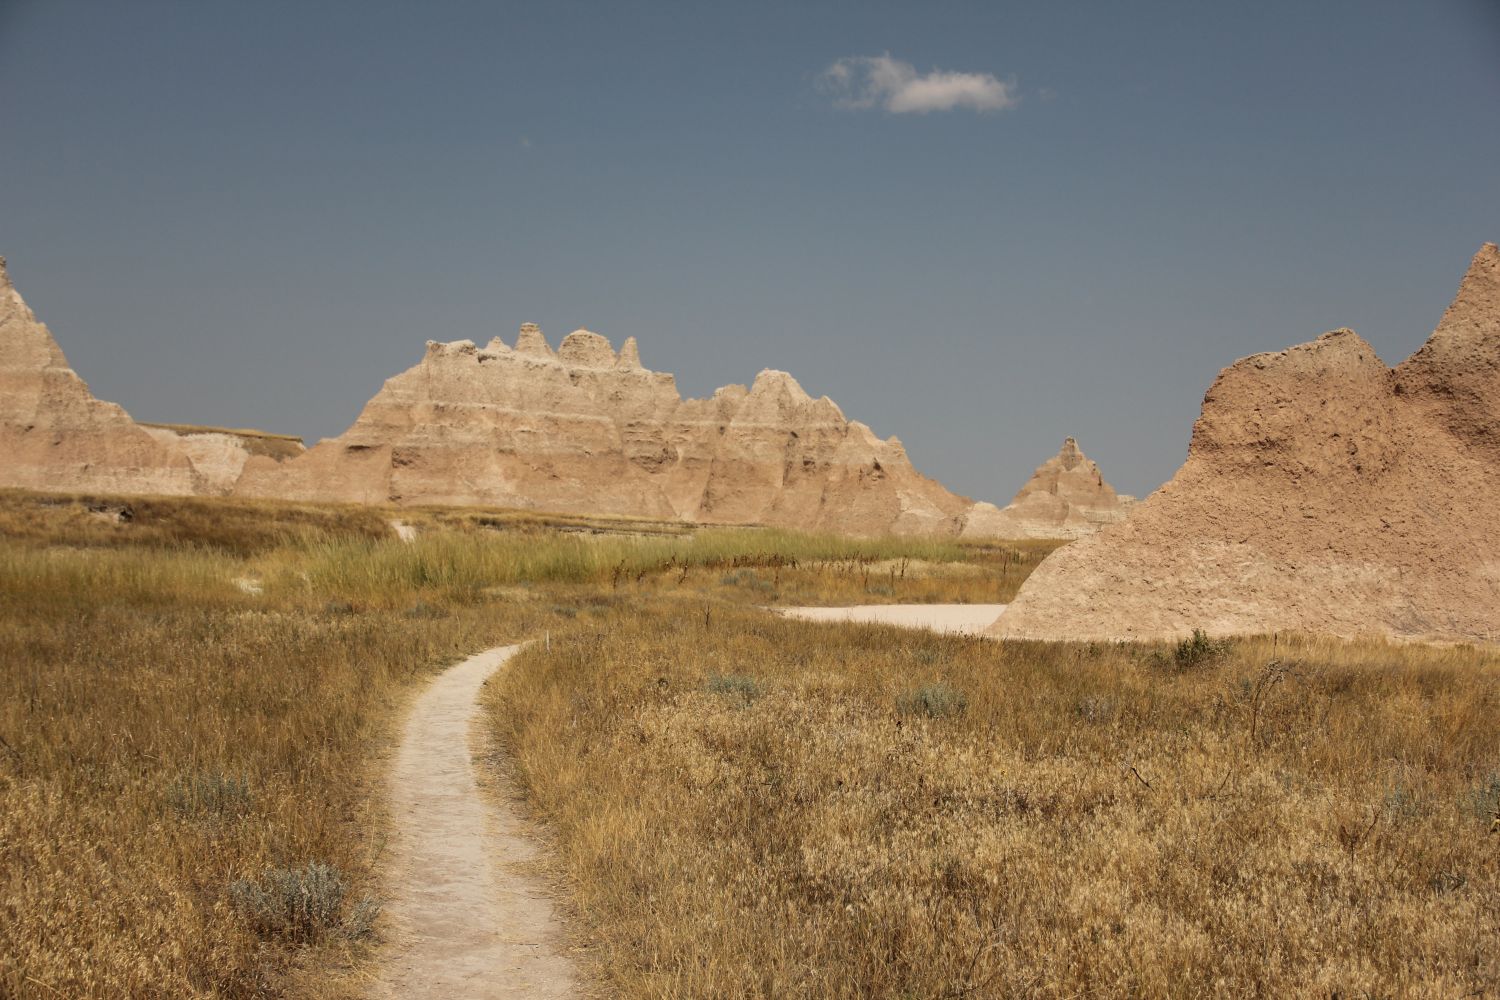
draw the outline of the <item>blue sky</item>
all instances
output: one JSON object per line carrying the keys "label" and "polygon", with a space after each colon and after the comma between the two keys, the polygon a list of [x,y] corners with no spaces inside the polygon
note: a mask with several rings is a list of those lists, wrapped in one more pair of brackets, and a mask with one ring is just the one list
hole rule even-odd
{"label": "blue sky", "polygon": [[1393,364],[1421,345],[1479,243],[1500,239],[1500,4],[1494,0],[1214,3],[1193,2],[612,4],[0,1],[0,248],[20,289],[96,392],[148,420],[255,426],[317,438],[342,432],[384,379],[419,360],[425,339],[513,337],[521,321],[539,321],[553,343],[577,326],[639,340],[646,365],[674,372],[687,395],[780,367],[883,435],[899,434],[919,468],[962,493],[1002,502],[1071,434],[1121,489],[1145,494],[1180,464],[1204,390],[1224,364],[1351,325]]}

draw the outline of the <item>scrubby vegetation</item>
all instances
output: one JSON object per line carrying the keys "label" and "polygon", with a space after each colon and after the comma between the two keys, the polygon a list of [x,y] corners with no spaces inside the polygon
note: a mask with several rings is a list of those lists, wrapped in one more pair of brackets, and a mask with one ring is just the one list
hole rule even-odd
{"label": "scrubby vegetation", "polygon": [[[871,627],[790,622],[757,611],[765,603],[1004,602],[1050,546],[854,540],[485,512],[406,511],[193,500],[50,499],[0,494],[0,997],[354,996],[379,926],[383,756],[405,697],[436,670],[487,645],[545,634],[490,691],[489,710],[532,810],[546,822],[579,937],[603,990],[628,996],[903,996],[1474,995],[1499,979],[1500,661],[1479,650],[1193,636],[1178,646],[1001,644]],[[415,543],[397,541],[388,522],[397,517],[421,527]]]}
{"label": "scrubby vegetation", "polygon": [[[357,978],[343,983],[335,969],[357,968],[378,903],[378,865],[386,829],[381,807],[381,758],[405,695],[434,671],[484,647],[549,632],[587,634],[616,609],[662,590],[685,594],[695,613],[775,600],[777,589],[826,598],[863,594],[865,572],[882,560],[904,561],[912,591],[932,574],[911,568],[920,558],[955,599],[990,600],[997,584],[985,574],[947,573],[970,559],[1009,560],[1023,576],[1026,555],[925,542],[851,541],[751,531],[682,532],[681,527],[593,522],[510,512],[405,511],[228,500],[46,497],[11,492],[0,499],[0,996],[153,997],[343,996],[360,993]],[[765,574],[773,593],[718,582],[730,572]],[[424,531],[412,545],[399,541],[387,522],[398,516]],[[750,702],[755,688],[729,677],[727,701]]]}
{"label": "scrubby vegetation", "polygon": [[0,996],[134,997],[261,996],[288,990],[314,996],[336,991],[336,983],[296,983],[286,977],[296,966],[339,962],[358,936],[313,934],[315,910],[289,914],[251,904],[250,886],[273,886],[266,873],[329,865],[350,888],[351,900],[376,893],[373,876],[383,828],[371,765],[387,737],[389,715],[408,685],[477,648],[529,632],[547,619],[541,608],[454,603],[446,594],[427,597],[452,607],[441,621],[373,611],[329,612],[310,595],[252,596],[234,585],[246,564],[222,553],[150,549],[28,550],[0,548],[0,967]]}
{"label": "scrubby vegetation", "polygon": [[526,650],[490,699],[493,722],[513,750],[529,800],[556,836],[556,865],[573,893],[597,974],[611,993],[640,997],[1480,996],[1500,979],[1500,838],[1489,833],[1500,802],[1500,658],[1478,650],[1305,641],[1191,639],[1181,648],[993,643],[872,627],[813,625],[730,609],[707,619],[692,606],[664,598],[646,607],[624,606],[546,649]]}

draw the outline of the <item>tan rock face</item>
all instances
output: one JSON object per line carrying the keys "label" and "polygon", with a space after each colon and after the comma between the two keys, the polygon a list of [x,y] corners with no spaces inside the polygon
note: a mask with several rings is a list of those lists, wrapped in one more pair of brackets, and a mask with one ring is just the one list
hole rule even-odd
{"label": "tan rock face", "polygon": [[1106,524],[1121,520],[1135,501],[1134,497],[1118,495],[1104,479],[1097,465],[1083,454],[1074,438],[1068,437],[1057,455],[1040,466],[1007,507],[999,508],[987,503],[977,503],[966,518],[962,533],[965,537],[1046,538],[1075,539],[1094,533]]}
{"label": "tan rock face", "polygon": [[39,323],[12,284],[0,258],[0,486],[38,489],[159,494],[186,494],[202,491],[204,485],[187,454],[138,427],[120,406],[94,398],[85,383],[74,372],[44,324]]}
{"label": "tan rock face", "polygon": [[213,495],[226,495],[234,489],[250,456],[259,455],[279,461],[302,454],[306,449],[298,438],[281,435],[269,435],[262,432],[181,425],[138,424],[160,442],[177,451],[186,454],[200,478],[199,491]]}
{"label": "tan rock face", "polygon": [[135,423],[119,405],[96,399],[72,369],[47,328],[37,320],[13,286],[0,257],[0,486],[45,490],[169,495],[229,493],[250,456],[263,455],[273,462],[304,451],[298,439],[254,431]]}
{"label": "tan rock face", "polygon": [[757,524],[852,533],[957,533],[970,503],[915,472],[896,438],[882,441],[826,398],[812,399],[787,372],[763,371],[750,388],[729,385],[705,400],[681,400],[672,375],[644,369],[633,338],[616,355],[606,338],[582,329],[566,337],[555,354],[536,325],[526,324],[513,350],[497,340],[482,350],[469,341],[431,344],[419,365],[387,381],[348,431],[283,464],[251,457],[235,490],[242,495],[365,502],[501,505],[578,513],[612,514],[707,523]]}
{"label": "tan rock face", "polygon": [[1170,482],[1140,504],[1124,522],[1058,550],[1039,567],[991,631],[1005,637],[1101,639],[1178,637],[1198,627],[1219,634],[1295,631],[1470,641],[1500,639],[1500,391],[1500,253],[1492,243],[1478,252],[1451,307],[1425,345],[1402,365],[1389,370],[1358,335],[1343,329],[1281,352],[1244,358],[1222,372],[1205,397],[1186,462]]}
{"label": "tan rock face", "polygon": [[812,400],[786,372],[763,371],[752,387],[728,386],[706,400],[681,400],[672,376],[643,368],[634,337],[616,354],[605,337],[582,329],[568,335],[554,352],[537,326],[525,324],[513,349],[497,337],[482,349],[470,341],[431,343],[422,363],[388,381],[345,435],[304,452],[299,441],[258,432],[135,423],[120,406],[95,399],[15,291],[0,264],[0,487],[154,494],[227,494],[299,499],[507,506],[712,523],[746,523],[854,533],[957,533],[970,503],[914,471],[897,439],[881,441],[826,398]]}

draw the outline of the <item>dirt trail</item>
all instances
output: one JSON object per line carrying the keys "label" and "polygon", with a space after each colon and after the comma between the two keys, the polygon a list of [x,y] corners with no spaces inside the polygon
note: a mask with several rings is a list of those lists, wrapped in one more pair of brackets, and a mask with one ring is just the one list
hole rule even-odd
{"label": "dirt trail", "polygon": [[515,868],[536,854],[518,818],[506,805],[508,789],[500,787],[497,795],[482,794],[475,777],[477,699],[482,686],[521,646],[488,650],[447,670],[419,697],[410,714],[390,777],[393,814],[396,828],[386,907],[392,938],[373,996],[384,998],[433,998],[570,997],[577,991],[576,974],[563,949],[561,927],[541,884]]}
{"label": "dirt trail", "polygon": [[1006,608],[1003,604],[932,604],[928,605],[872,605],[845,607],[789,607],[773,609],[786,616],[815,621],[878,623],[950,633],[976,635],[982,633],[999,618]]}

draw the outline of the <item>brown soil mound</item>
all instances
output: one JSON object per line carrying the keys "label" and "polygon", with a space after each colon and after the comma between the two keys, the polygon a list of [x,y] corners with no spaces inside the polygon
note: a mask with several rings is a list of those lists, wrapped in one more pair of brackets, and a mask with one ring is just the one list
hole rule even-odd
{"label": "brown soil mound", "polygon": [[1093,639],[1179,637],[1197,628],[1221,634],[1297,631],[1470,641],[1500,638],[1500,402],[1500,250],[1488,243],[1477,253],[1454,301],[1424,347],[1392,370],[1353,332],[1341,329],[1289,350],[1244,358],[1222,372],[1205,397],[1186,462],[1168,484],[1134,508],[1127,520],[1056,551],[1029,579],[991,633],[1012,638]]}
{"label": "brown soil mound", "polygon": [[1106,524],[1122,520],[1136,498],[1118,494],[1104,479],[1097,465],[1082,452],[1074,438],[1068,437],[1057,455],[1041,465],[1008,506],[1002,509],[983,502],[976,504],[967,517],[962,534],[967,537],[1028,538],[1078,538],[1094,533]]}

